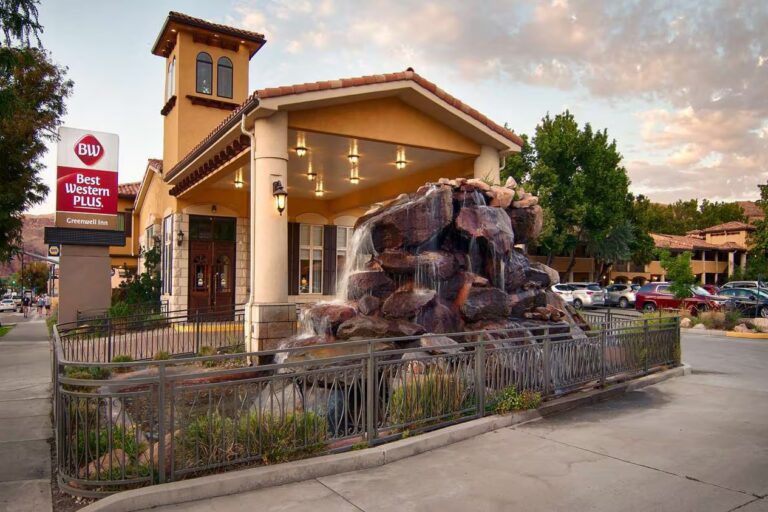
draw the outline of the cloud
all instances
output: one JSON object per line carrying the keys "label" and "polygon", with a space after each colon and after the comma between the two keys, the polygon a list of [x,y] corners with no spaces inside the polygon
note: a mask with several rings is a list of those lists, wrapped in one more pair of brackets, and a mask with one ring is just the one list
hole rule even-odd
{"label": "cloud", "polygon": [[765,90],[768,78],[768,2],[732,2],[728,0],[665,2],[618,0],[541,0],[534,2],[485,1],[482,5],[461,0],[414,2],[403,0],[351,1],[269,0],[242,4],[235,10],[243,25],[285,38],[285,42],[272,41],[294,55],[302,54],[306,60],[299,63],[333,62],[347,67],[350,74],[392,71],[411,66],[428,77],[434,71],[466,81],[496,80],[577,92],[588,101],[641,101],[655,107],[638,113],[638,131],[649,158],[633,163],[635,182],[651,190],[654,184],[638,174],[639,169],[658,180],[660,191],[672,177],[694,177],[693,183],[669,183],[667,189],[704,196],[723,194],[725,179],[732,189],[748,194],[768,168],[768,103]]}

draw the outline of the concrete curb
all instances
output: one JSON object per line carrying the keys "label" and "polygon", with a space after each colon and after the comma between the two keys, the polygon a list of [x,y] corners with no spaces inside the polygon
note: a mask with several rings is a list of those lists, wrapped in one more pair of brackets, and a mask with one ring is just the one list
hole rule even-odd
{"label": "concrete curb", "polygon": [[750,339],[768,339],[768,333],[756,332],[745,332],[731,331],[727,331],[724,335],[728,337]]}
{"label": "concrete curb", "polygon": [[722,330],[712,329],[704,329],[684,328],[680,328],[681,334],[695,334],[711,336],[725,336],[726,331]]}
{"label": "concrete curb", "polygon": [[544,417],[615,397],[671,378],[691,374],[691,367],[684,363],[682,366],[648,375],[637,379],[611,385],[606,388],[577,393],[547,402],[538,409],[485,417],[371,448],[289,462],[272,466],[264,466],[125,491],[112,495],[83,508],[80,512],[131,512],[157,507],[240,493],[348,472],[369,469],[462,441],[491,431],[535,421]]}

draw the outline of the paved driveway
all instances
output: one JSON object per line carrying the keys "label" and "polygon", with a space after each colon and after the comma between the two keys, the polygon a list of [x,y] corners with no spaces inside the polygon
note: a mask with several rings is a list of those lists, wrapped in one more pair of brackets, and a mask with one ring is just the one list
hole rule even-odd
{"label": "paved driveway", "polygon": [[523,426],[504,429],[375,469],[338,475],[270,489],[161,508],[155,511],[252,510],[275,511],[390,511],[711,511],[768,512],[768,437],[768,342],[685,334],[684,357],[694,368],[694,374],[630,393],[623,398],[590,406]]}

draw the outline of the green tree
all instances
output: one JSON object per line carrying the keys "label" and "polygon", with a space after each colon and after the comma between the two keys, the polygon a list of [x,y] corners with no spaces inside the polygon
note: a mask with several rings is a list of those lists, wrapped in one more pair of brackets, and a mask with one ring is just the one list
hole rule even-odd
{"label": "green tree", "polygon": [[530,144],[525,144],[521,152],[509,156],[502,171],[502,180],[512,176],[521,185],[538,196],[549,223],[536,244],[550,261],[554,255],[571,255],[568,273],[575,263],[577,246],[583,245],[589,254],[597,259],[604,273],[614,262],[631,257],[635,241],[636,229],[632,221],[628,190],[629,180],[621,162],[622,158],[606,130],[594,131],[588,122],[581,129],[569,110],[552,118],[548,113],[538,126]]}
{"label": "green tree", "polygon": [[714,202],[704,199],[699,208],[700,215],[699,216],[697,228],[702,229],[732,221],[745,222],[746,218],[742,209],[738,203]]}
{"label": "green tree", "polygon": [[158,269],[160,260],[159,240],[153,247],[142,251],[144,271],[136,275],[129,275],[127,279],[120,285],[118,295],[112,299],[116,298],[120,301],[130,304],[142,304],[159,303],[161,294],[161,277]]}
{"label": "green tree", "polygon": [[[0,261],[8,261],[19,252],[22,240],[22,215],[25,210],[43,201],[49,189],[41,180],[40,173],[43,167],[42,158],[46,151],[46,144],[57,139],[56,131],[65,113],[65,100],[71,93],[73,83],[65,78],[66,69],[53,64],[48,53],[39,46],[39,34],[42,29],[38,21],[37,0],[0,0],[0,26],[6,43],[0,47],[0,181],[3,185],[0,189]],[[32,39],[38,44],[37,48],[30,45]]]}
{"label": "green tree", "polygon": [[671,281],[670,290],[676,298],[681,299],[693,296],[691,287],[697,283],[696,278],[692,271],[691,263],[692,255],[691,251],[686,251],[673,256],[666,250],[662,250],[659,256],[661,265],[665,270],[667,280]]}
{"label": "green tree", "polygon": [[24,288],[34,290],[35,293],[47,293],[47,289],[49,276],[49,267],[47,263],[40,261],[32,261],[24,266],[23,278]]}

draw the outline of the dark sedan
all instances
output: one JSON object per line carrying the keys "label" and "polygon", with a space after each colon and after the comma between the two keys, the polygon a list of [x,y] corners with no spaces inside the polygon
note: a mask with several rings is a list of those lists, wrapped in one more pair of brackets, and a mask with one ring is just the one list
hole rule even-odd
{"label": "dark sedan", "polygon": [[764,291],[753,288],[730,288],[719,291],[718,296],[727,298],[722,308],[728,310],[737,310],[742,316],[768,318],[768,294]]}

